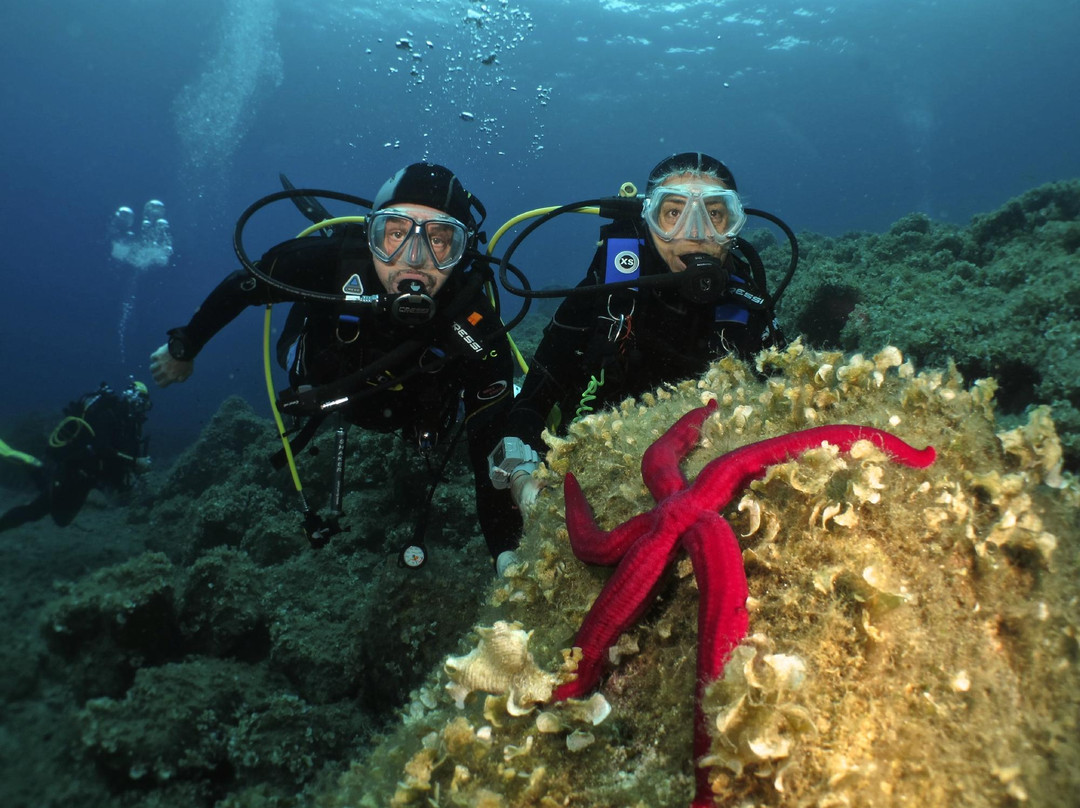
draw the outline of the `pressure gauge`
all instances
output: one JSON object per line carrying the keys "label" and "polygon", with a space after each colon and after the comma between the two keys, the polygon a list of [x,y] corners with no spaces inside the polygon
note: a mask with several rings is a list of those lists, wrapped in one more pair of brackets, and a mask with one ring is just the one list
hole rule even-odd
{"label": "pressure gauge", "polygon": [[426,548],[421,544],[409,544],[402,549],[400,557],[400,563],[412,569],[417,569],[425,564],[427,557]]}

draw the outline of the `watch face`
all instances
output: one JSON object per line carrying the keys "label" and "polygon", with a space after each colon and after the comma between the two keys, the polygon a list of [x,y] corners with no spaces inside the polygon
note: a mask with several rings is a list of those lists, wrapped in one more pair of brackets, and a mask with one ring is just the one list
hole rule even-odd
{"label": "watch face", "polygon": [[186,358],[186,351],[184,343],[178,337],[171,337],[168,342],[168,352],[174,359],[183,360]]}

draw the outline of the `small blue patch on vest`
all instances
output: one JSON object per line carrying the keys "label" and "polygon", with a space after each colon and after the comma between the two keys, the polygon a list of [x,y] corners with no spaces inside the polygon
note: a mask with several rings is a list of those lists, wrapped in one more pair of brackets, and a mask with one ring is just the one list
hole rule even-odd
{"label": "small blue patch on vest", "polygon": [[637,279],[640,274],[640,248],[642,243],[640,239],[632,238],[608,238],[607,243],[607,253],[604,283],[612,283]]}
{"label": "small blue patch on vest", "polygon": [[736,323],[744,325],[748,322],[749,316],[749,311],[745,308],[736,304],[730,303],[726,303],[716,306],[714,312],[714,321],[719,322]]}

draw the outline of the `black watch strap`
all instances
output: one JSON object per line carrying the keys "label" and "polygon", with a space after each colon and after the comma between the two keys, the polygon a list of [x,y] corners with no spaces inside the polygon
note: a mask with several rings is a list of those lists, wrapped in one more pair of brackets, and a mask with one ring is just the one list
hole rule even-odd
{"label": "black watch strap", "polygon": [[168,352],[172,358],[181,361],[190,361],[190,351],[186,341],[177,335],[171,335],[167,344]]}

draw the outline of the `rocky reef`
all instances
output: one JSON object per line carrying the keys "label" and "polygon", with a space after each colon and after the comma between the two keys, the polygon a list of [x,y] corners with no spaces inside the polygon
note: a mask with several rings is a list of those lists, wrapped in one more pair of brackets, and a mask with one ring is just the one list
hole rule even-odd
{"label": "rocky reef", "polygon": [[580,421],[552,449],[541,472],[550,484],[529,516],[521,563],[493,591],[463,651],[416,688],[399,725],[318,799],[324,806],[681,806],[691,801],[694,769],[690,759],[698,594],[687,561],[679,562],[655,607],[618,643],[600,698],[545,704],[552,683],[574,675],[573,633],[610,572],[574,559],[567,540],[559,479],[573,470],[606,529],[653,507],[638,470],[642,452],[682,414],[712,398],[720,404],[683,468],[691,480],[708,460],[737,446],[812,425],[841,422],[873,425],[939,451],[930,469],[898,468],[873,451],[848,457],[824,447],[772,468],[724,513],[740,537],[749,584],[750,633],[705,697],[713,750],[704,760],[718,805],[1056,805],[1080,787],[1078,600],[1080,487],[1061,467],[1060,445],[1044,409],[1012,431],[997,432],[992,380],[966,386],[956,370],[919,372],[893,347],[868,356],[810,350],[800,345],[758,357],[760,376],[744,364],[724,359],[706,374]]}
{"label": "rocky reef", "polygon": [[[1080,785],[1080,489],[1073,474],[1080,451],[1076,361],[1079,182],[1040,187],[960,229],[911,215],[881,235],[801,236],[807,255],[784,300],[783,323],[806,338],[751,365],[724,359],[704,374],[581,420],[553,444],[540,473],[548,484],[528,516],[520,563],[496,581],[475,524],[470,470],[455,457],[434,497],[427,566],[414,572],[397,565],[397,550],[412,536],[431,477],[426,464],[396,437],[350,433],[343,532],[313,551],[300,528],[299,504],[287,474],[266,462],[279,449],[271,423],[238,398],[227,399],[198,441],[168,469],[145,477],[127,505],[94,497],[66,531],[44,522],[4,534],[0,596],[6,642],[0,645],[0,803],[15,806],[77,804],[86,808],[496,806],[680,807],[694,794],[695,764],[691,759],[698,593],[688,559],[678,558],[654,603],[613,648],[604,682],[591,698],[552,704],[552,690],[575,675],[575,633],[611,571],[576,560],[567,539],[560,481],[573,471],[605,529],[654,507],[640,474],[641,454],[683,414],[711,399],[719,405],[681,469],[691,481],[709,460],[734,448],[806,427],[836,423],[870,424],[939,453],[930,469],[897,467],[873,452],[839,454],[825,446],[771,468],[722,511],[737,532],[749,586],[749,634],[703,698],[713,744],[703,761],[719,806],[1059,805],[1072,803]],[[298,458],[305,490],[316,508],[327,499],[333,454],[326,434]]]}
{"label": "rocky reef", "polygon": [[[998,414],[1003,423],[1019,423],[1032,406],[1051,405],[1070,469],[1080,469],[1080,180],[1045,184],[1011,200],[996,211],[975,216],[966,228],[937,222],[922,214],[907,215],[882,234],[854,233],[835,238],[800,233],[802,263],[781,304],[779,317],[791,334],[802,334],[809,346],[870,353],[887,344],[896,346],[921,367],[945,367],[951,360],[966,378],[994,377],[998,382]],[[787,256],[779,248],[764,251],[769,266],[785,266]]]}
{"label": "rocky reef", "polygon": [[[431,667],[436,667],[469,628],[493,574],[485,545],[476,533],[471,474],[455,456],[434,498],[434,528],[425,535],[432,560],[417,572],[398,566],[398,548],[413,535],[432,474],[397,437],[355,434],[348,450],[344,528],[326,547],[313,551],[302,532],[299,502],[285,471],[274,471],[267,459],[279,448],[271,422],[258,416],[238,397],[226,400],[197,443],[137,493],[128,508],[107,510],[90,504],[67,532],[43,522],[5,535],[9,548],[34,548],[46,540],[60,557],[70,544],[114,540],[119,526],[142,537],[140,553],[50,588],[46,580],[40,608],[27,614],[0,663],[7,674],[5,717],[15,735],[0,734],[3,758],[17,760],[13,737],[39,738],[30,755],[36,764],[4,776],[0,799],[6,805],[54,804],[64,798],[85,806],[209,806],[227,799],[233,804],[284,805],[364,747]],[[322,436],[298,460],[311,506],[326,503],[330,477],[330,436]]]}

